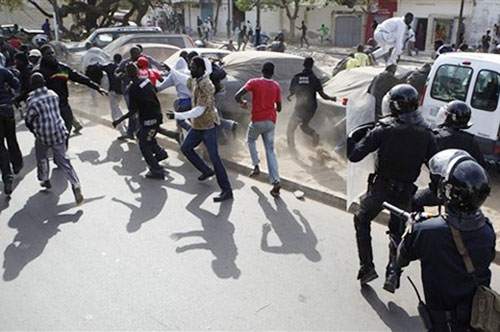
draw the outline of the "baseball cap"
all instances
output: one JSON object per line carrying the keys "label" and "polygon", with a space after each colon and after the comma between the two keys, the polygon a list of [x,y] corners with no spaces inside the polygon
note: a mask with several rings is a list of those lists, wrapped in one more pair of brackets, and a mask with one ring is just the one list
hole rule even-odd
{"label": "baseball cap", "polygon": [[41,57],[42,55],[40,51],[41,50],[36,49],[32,49],[29,53],[28,57]]}

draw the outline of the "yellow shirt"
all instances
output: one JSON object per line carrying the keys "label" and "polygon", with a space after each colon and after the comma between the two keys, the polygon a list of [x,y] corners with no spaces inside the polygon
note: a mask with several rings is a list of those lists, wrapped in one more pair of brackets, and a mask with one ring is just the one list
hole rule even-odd
{"label": "yellow shirt", "polygon": [[355,54],[355,59],[357,59],[360,67],[367,66],[370,64],[368,55],[364,53],[359,52]]}
{"label": "yellow shirt", "polygon": [[358,60],[354,58],[351,58],[347,61],[346,66],[346,70],[349,70],[360,66],[359,62]]}

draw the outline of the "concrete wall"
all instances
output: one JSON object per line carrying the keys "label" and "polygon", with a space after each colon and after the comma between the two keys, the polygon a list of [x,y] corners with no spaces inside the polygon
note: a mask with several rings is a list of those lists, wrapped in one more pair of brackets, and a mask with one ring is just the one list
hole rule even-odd
{"label": "concrete wall", "polygon": [[[427,28],[426,49],[431,51],[433,48],[435,27],[438,19],[450,19],[454,20],[451,33],[452,35],[451,43],[456,42],[456,34],[458,26],[458,20],[460,9],[460,0],[441,0],[437,1],[421,0],[398,0],[398,7],[397,16],[402,16],[408,12],[412,12],[416,18],[427,18],[428,20]],[[473,0],[465,0],[464,13],[464,22],[466,25],[466,40],[467,38],[467,31],[471,29],[468,26],[473,8]]]}
{"label": "concrete wall", "polygon": [[497,39],[494,35],[494,24],[500,24],[500,0],[476,0],[476,5],[472,13],[472,17],[466,26],[466,37],[470,45],[476,45],[480,44],[482,36],[488,28],[491,30],[492,39]]}

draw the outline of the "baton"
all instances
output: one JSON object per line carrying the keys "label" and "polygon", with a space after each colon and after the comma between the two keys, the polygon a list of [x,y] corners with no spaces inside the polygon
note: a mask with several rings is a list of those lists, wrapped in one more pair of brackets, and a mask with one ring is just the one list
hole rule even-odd
{"label": "baton", "polygon": [[387,202],[383,202],[383,207],[388,210],[392,213],[400,218],[407,220],[405,221],[410,221],[412,218],[411,214]]}
{"label": "baton", "polygon": [[405,220],[406,222],[405,233],[404,231],[403,237],[407,234],[411,233],[412,231],[413,225],[415,221],[413,217],[410,213],[391,204],[387,202],[383,202],[383,207],[398,217]]}

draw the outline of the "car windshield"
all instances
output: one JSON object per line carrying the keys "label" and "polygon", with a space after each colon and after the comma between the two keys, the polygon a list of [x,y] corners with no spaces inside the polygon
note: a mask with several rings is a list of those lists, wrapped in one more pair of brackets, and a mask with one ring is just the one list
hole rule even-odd
{"label": "car windshield", "polygon": [[454,100],[458,100],[465,101],[466,99],[473,71],[472,69],[468,67],[447,64],[439,67],[432,85],[431,96],[435,99],[447,102]]}

